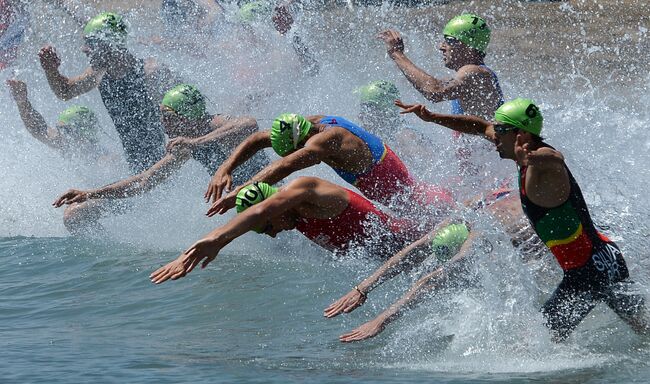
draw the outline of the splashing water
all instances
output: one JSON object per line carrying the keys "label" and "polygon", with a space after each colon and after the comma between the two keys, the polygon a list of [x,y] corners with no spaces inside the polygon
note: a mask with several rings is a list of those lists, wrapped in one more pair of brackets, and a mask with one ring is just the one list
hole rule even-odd
{"label": "splashing water", "polygon": [[[24,382],[129,381],[196,382],[266,381],[366,382],[435,380],[440,382],[549,380],[566,382],[629,381],[648,376],[649,347],[605,306],[597,306],[566,344],[552,344],[538,309],[560,280],[562,273],[551,258],[524,263],[488,217],[477,217],[493,247],[491,254],[478,254],[475,266],[481,281],[466,290],[441,292],[391,325],[377,338],[349,346],[338,343],[337,336],[371,319],[406,291],[418,275],[401,276],[373,291],[364,307],[334,320],[322,319],[322,309],[375,269],[378,263],[350,257],[336,259],[294,234],[284,234],[274,241],[250,234],[233,243],[211,266],[182,280],[157,287],[148,283],[147,273],[229,218],[206,219],[202,197],[210,176],[196,164],[188,164],[167,183],[134,200],[129,213],[104,219],[105,239],[68,239],[59,211],[49,205],[65,189],[101,186],[129,175],[125,162],[96,167],[70,162],[33,139],[24,128],[8,92],[4,90],[0,147],[0,250],[5,266],[0,274],[3,339],[7,342],[0,369],[7,381]],[[647,256],[650,211],[644,190],[648,184],[650,105],[648,98],[650,50],[648,3],[633,1],[584,1],[568,2],[453,2],[419,8],[307,6],[294,27],[313,50],[322,68],[316,77],[303,76],[288,39],[276,34],[271,23],[259,22],[246,29],[224,24],[216,38],[200,40],[203,52],[140,43],[145,37],[163,34],[152,5],[124,10],[131,29],[128,46],[140,57],[154,56],[208,95],[210,112],[255,116],[261,128],[268,128],[274,115],[288,111],[306,114],[331,113],[355,119],[359,111],[354,89],[377,78],[395,81],[405,102],[424,102],[386,55],[375,34],[389,26],[403,32],[409,58],[434,76],[446,76],[437,47],[443,23],[465,10],[485,16],[494,31],[486,62],[499,76],[506,98],[529,97],[538,102],[545,116],[544,134],[550,144],[562,150],[585,195],[593,217],[621,247],[639,291],[647,295],[650,263]],[[29,6],[33,25],[13,67],[16,77],[27,81],[31,101],[50,123],[69,104],[55,98],[38,63],[37,50],[44,44],[53,43],[62,58],[62,73],[79,74],[88,64],[81,50],[80,28],[66,15],[52,6]],[[450,132],[407,116],[406,123],[432,140],[431,150],[411,165],[424,180],[442,184],[456,175]],[[96,109],[103,127],[102,144],[121,155],[118,137],[96,90],[73,100]],[[495,179],[515,174],[515,165],[493,153],[486,177]],[[316,175],[340,182],[330,169],[321,166],[299,174]],[[226,4],[226,20],[234,20],[235,4]],[[436,111],[447,111],[448,104],[427,105]],[[478,190],[457,190],[460,199]],[[2,81],[11,77],[10,68],[0,73]]]}

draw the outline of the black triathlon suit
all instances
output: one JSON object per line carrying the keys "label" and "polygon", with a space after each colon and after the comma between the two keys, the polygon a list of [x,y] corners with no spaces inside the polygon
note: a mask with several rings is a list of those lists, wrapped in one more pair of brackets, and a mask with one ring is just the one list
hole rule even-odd
{"label": "black triathlon suit", "polygon": [[123,77],[118,79],[111,78],[109,74],[104,75],[98,88],[105,106],[113,122],[122,142],[127,161],[133,173],[138,173],[149,168],[164,156],[164,133],[157,104],[150,96],[146,81],[143,60],[138,60],[136,65]]}
{"label": "black triathlon suit", "polygon": [[631,284],[627,268],[621,252],[616,244],[598,231],[593,223],[579,186],[567,168],[570,181],[570,195],[566,202],[555,208],[544,208],[533,203],[526,195],[525,184],[526,167],[520,167],[519,172],[519,185],[522,208],[538,235],[555,256],[564,271],[564,278],[549,300],[544,304],[542,311],[546,319],[547,325],[558,340],[566,339],[577,326],[599,302],[603,302],[615,311],[617,315],[629,323],[645,308],[643,296],[628,293]]}

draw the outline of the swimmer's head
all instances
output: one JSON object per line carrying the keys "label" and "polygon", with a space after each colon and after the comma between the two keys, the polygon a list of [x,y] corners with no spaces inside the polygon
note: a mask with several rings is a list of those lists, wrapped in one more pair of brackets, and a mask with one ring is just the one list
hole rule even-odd
{"label": "swimmer's head", "polygon": [[[260,203],[270,197],[278,191],[278,189],[264,182],[256,182],[242,188],[236,196],[236,209],[237,213],[243,212],[250,207],[259,203]],[[256,228],[254,232],[261,233],[265,233],[264,228]]]}
{"label": "swimmer's head", "polygon": [[393,111],[398,110],[397,106],[393,102],[399,98],[399,91],[395,85],[391,82],[383,80],[378,80],[370,83],[357,89],[355,92],[359,95],[361,105],[369,105],[384,110],[389,110]]}
{"label": "swimmer's head", "polygon": [[490,40],[490,36],[491,32],[484,19],[474,14],[462,14],[451,19],[446,25],[443,30],[444,37],[454,39],[461,42],[467,46],[485,55],[485,52]]}
{"label": "swimmer's head", "polygon": [[496,110],[494,118],[498,125],[503,125],[515,127],[539,137],[541,133],[543,122],[543,117],[537,105],[530,99],[519,98],[508,101],[503,104]]}
{"label": "swimmer's head", "polygon": [[311,122],[301,115],[285,113],[280,115],[274,120],[270,134],[272,147],[277,154],[281,156],[285,156],[297,149],[300,144],[306,139],[312,126]]}
{"label": "swimmer's head", "polygon": [[437,234],[431,243],[433,256],[434,254],[439,262],[443,263],[448,261],[450,259],[458,252],[463,244],[467,239],[469,235],[469,230],[465,224],[451,224],[437,231]]}
{"label": "swimmer's head", "polygon": [[186,84],[180,84],[166,92],[161,103],[166,108],[181,116],[191,120],[196,120],[206,116],[206,104],[204,96],[201,93],[194,85]]}
{"label": "swimmer's head", "polygon": [[239,20],[243,23],[248,24],[259,21],[265,18],[270,19],[271,14],[273,10],[271,3],[266,1],[252,1],[241,6],[239,10],[238,15]]}
{"label": "swimmer's head", "polygon": [[91,19],[86,25],[83,32],[84,34],[84,38],[92,40],[94,39],[113,44],[122,45],[122,46],[126,44],[127,32],[127,26],[123,19],[120,15],[110,12],[103,12]]}
{"label": "swimmer's head", "polygon": [[72,106],[59,114],[57,124],[57,128],[65,135],[81,141],[96,143],[98,140],[99,125],[96,116],[92,110],[84,106]]}

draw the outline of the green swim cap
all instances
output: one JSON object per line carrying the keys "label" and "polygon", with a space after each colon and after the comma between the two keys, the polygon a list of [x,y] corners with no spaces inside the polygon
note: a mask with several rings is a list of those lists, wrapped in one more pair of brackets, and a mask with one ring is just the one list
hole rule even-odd
{"label": "green swim cap", "polygon": [[98,126],[98,121],[93,111],[85,106],[73,106],[60,113],[58,117],[58,123],[62,129],[68,133],[85,139],[92,142],[97,142]]}
{"label": "green swim cap", "polygon": [[460,249],[463,244],[467,239],[469,235],[469,230],[465,224],[451,224],[438,231],[436,236],[432,241],[432,249],[433,253],[440,262],[445,262],[452,258]]}
{"label": "green swim cap", "polygon": [[244,211],[248,208],[265,200],[277,192],[278,188],[272,186],[264,182],[256,182],[242,188],[236,196],[236,210],[238,214]]}
{"label": "green swim cap", "polygon": [[462,14],[451,19],[446,25],[443,30],[443,35],[455,38],[466,45],[479,51],[480,52],[485,53],[487,47],[490,40],[490,31],[484,19],[474,14]]}
{"label": "green swim cap", "polygon": [[281,156],[284,156],[296,149],[301,142],[306,138],[312,126],[311,122],[301,115],[284,113],[277,117],[273,123],[270,135],[272,147],[277,154]]}
{"label": "green swim cap", "polygon": [[97,38],[120,44],[125,44],[127,35],[127,27],[121,15],[110,12],[104,12],[92,18],[86,25],[84,29],[84,37],[90,37]]}
{"label": "green swim cap", "polygon": [[247,23],[251,23],[259,20],[264,17],[270,16],[273,10],[271,3],[263,1],[253,1],[243,5],[239,10],[238,16],[241,22]]}
{"label": "green swim cap", "polygon": [[496,110],[494,119],[499,123],[509,124],[520,129],[538,136],[540,135],[543,123],[543,118],[539,109],[533,101],[529,99],[518,98],[513,100],[508,101],[503,104]]}
{"label": "green swim cap", "polygon": [[394,104],[394,100],[399,99],[399,91],[395,85],[391,82],[383,80],[378,80],[370,83],[357,89],[355,92],[359,94],[361,103],[373,105],[381,109],[398,109]]}
{"label": "green swim cap", "polygon": [[206,107],[205,98],[195,86],[187,84],[180,84],[168,91],[164,96],[161,104],[171,109],[178,114],[190,119],[198,119],[202,117],[206,114]]}

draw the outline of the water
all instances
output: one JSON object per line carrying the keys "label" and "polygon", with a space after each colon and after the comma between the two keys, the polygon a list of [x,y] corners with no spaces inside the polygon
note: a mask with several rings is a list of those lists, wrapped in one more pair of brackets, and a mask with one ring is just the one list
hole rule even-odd
{"label": "water", "polygon": [[[150,272],[171,259],[200,236],[228,218],[205,219],[202,195],[209,177],[197,164],[189,164],[169,182],[135,201],[131,213],[105,219],[105,238],[84,240],[67,237],[60,212],[48,206],[66,188],[98,186],[127,175],[124,163],[92,169],[66,161],[28,136],[4,90],[0,147],[0,254],[4,266],[0,271],[1,382],[349,382],[646,382],[649,375],[649,343],[633,334],[608,308],[599,305],[564,345],[552,344],[537,309],[560,280],[560,272],[551,259],[524,264],[486,218],[482,222],[496,250],[478,260],[479,287],[437,295],[389,326],[376,338],[352,345],[338,343],[337,336],[371,319],[402,294],[418,275],[402,276],[372,292],[367,303],[353,313],[330,320],[322,318],[323,309],[378,266],[375,262],[348,258],[336,259],[294,234],[284,234],[274,241],[250,234],[233,243],[205,270],[197,270],[183,280],[155,286],[147,281]],[[129,42],[139,55],[155,54],[190,81],[197,82],[213,103],[212,112],[241,113],[239,101],[259,83],[273,92],[249,112],[264,126],[273,115],[286,110],[314,113],[330,112],[352,117],[358,113],[352,89],[380,76],[396,82],[405,101],[422,101],[371,37],[385,25],[403,30],[411,58],[435,75],[446,75],[433,42],[445,20],[466,9],[485,14],[496,30],[487,63],[498,72],[507,97],[528,96],[538,100],[544,112],[547,141],[562,149],[585,194],[596,222],[605,224],[622,249],[639,290],[648,296],[650,262],[647,256],[650,211],[645,191],[648,182],[650,105],[648,98],[648,5],[640,2],[519,3],[495,2],[460,2],[420,9],[330,9],[322,16],[308,9],[302,22],[324,68],[315,79],[304,79],[293,70],[282,71],[274,56],[266,56],[270,70],[237,49],[235,43],[215,45],[223,55],[201,59]],[[67,104],[53,97],[38,66],[36,52],[43,43],[52,42],[62,54],[64,74],[79,73],[87,63],[79,50],[79,31],[67,23],[35,23],[16,65],[17,77],[27,80],[32,102],[50,123]],[[434,155],[426,155],[418,166],[430,171],[422,176],[438,183],[455,174],[448,133],[408,117],[408,123],[434,140]],[[96,108],[105,127],[102,142],[119,153],[116,135],[95,90],[79,100]],[[255,52],[286,52],[288,45],[261,26],[259,33],[268,44]],[[231,75],[237,59],[250,68],[239,84]],[[512,162],[493,160],[494,172],[514,173]],[[54,10],[32,7],[34,20],[43,20],[50,13],[67,20]],[[154,24],[136,23],[136,37],[156,33]],[[145,21],[146,8],[128,15]],[[336,180],[323,166],[317,174]]]}

